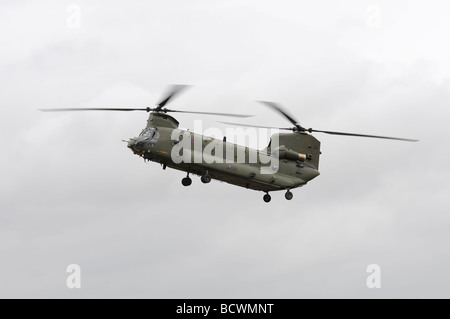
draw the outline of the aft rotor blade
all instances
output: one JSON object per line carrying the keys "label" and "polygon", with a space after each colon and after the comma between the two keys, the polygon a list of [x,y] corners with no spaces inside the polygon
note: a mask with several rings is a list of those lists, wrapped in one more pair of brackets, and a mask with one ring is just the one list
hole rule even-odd
{"label": "aft rotor blade", "polygon": [[158,107],[157,109],[159,110],[163,108],[168,102],[176,96],[182,91],[191,86],[187,85],[174,85],[169,87],[169,90],[164,99],[162,99],[158,104],[157,102]]}
{"label": "aft rotor blade", "polygon": [[392,137],[380,136],[372,135],[360,134],[352,133],[348,133],[331,131],[327,131],[311,129],[307,129],[306,131],[311,132],[317,132],[334,135],[348,136],[365,137],[374,138],[387,139],[405,141],[416,142],[419,140],[402,138]]}
{"label": "aft rotor blade", "polygon": [[44,109],[40,109],[41,111],[46,112],[55,112],[74,111],[144,111],[149,112],[153,110],[154,109],[148,108],[46,108]]}
{"label": "aft rotor blade", "polygon": [[284,110],[282,106],[278,104],[273,102],[263,101],[257,101],[275,110],[281,114],[286,118],[294,125],[297,127],[299,126],[299,122],[292,116],[287,113],[288,112]]}
{"label": "aft rotor blade", "polygon": [[168,112],[166,113],[173,112],[180,113],[199,114],[209,115],[222,116],[237,117],[242,118],[246,118],[254,116],[252,115],[244,115],[240,114],[224,113],[206,112],[187,111],[174,110],[166,109],[162,109],[163,112]]}
{"label": "aft rotor blade", "polygon": [[272,129],[289,130],[293,130],[293,128],[284,128],[276,127],[266,126],[252,125],[237,123],[228,122],[218,121],[220,123],[232,125],[237,126],[248,127],[261,128]]}

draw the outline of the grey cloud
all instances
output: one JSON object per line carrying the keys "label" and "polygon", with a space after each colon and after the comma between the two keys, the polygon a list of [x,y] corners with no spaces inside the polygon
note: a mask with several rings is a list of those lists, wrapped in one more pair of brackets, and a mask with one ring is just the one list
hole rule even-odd
{"label": "grey cloud", "polygon": [[[1,158],[0,297],[137,297],[198,298],[397,297],[448,297],[448,239],[449,176],[447,143],[449,110],[448,49],[426,33],[424,42],[407,42],[421,30],[415,15],[425,3],[396,5],[382,2],[380,6],[384,19],[379,31],[366,28],[366,7],[358,1],[346,1],[346,5],[301,5],[288,1],[276,6],[268,2],[174,1],[157,5],[137,1],[127,6],[109,1],[81,2],[82,28],[66,29],[66,4],[5,3],[0,31],[2,47],[10,48],[1,54],[0,132],[3,137]],[[295,192],[293,201],[286,201],[282,193],[274,193],[270,205],[263,203],[261,194],[216,182],[204,186],[197,178],[189,189],[181,186],[182,173],[148,163],[133,155],[120,140],[137,135],[144,126],[147,114],[44,114],[37,111],[38,107],[151,106],[159,99],[167,83],[195,84],[193,88],[173,102],[177,107],[213,111],[243,112],[257,114],[248,123],[286,126],[285,120],[253,100],[274,100],[286,105],[305,127],[417,138],[419,144],[317,135],[322,143],[321,176]],[[67,264],[78,263],[82,269],[82,289],[70,291],[65,285]],[[382,267],[382,289],[372,291],[366,287],[366,267],[373,262]],[[447,23],[433,18],[434,6],[424,15],[430,32]],[[179,115],[182,127],[192,127],[195,116]],[[213,118],[205,118],[205,125],[218,125]],[[401,16],[404,25],[391,22]]]}

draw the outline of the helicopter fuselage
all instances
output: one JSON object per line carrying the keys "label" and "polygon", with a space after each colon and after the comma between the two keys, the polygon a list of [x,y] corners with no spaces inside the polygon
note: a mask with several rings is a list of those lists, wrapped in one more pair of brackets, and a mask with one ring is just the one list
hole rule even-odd
{"label": "helicopter fuselage", "polygon": [[[128,147],[136,154],[145,160],[160,163],[164,169],[167,167],[202,176],[201,180],[206,183],[213,179],[250,189],[266,192],[280,190],[289,190],[302,186],[319,175],[317,167],[308,162],[311,158],[306,155],[291,150],[282,145],[276,149],[269,147],[262,150],[258,150],[183,130],[178,129],[178,121],[166,114],[154,112],[149,117],[147,126],[138,137],[133,138],[128,141]],[[284,135],[303,135],[303,137],[315,138],[306,134],[294,133]],[[272,139],[279,138],[277,134],[273,134]]]}

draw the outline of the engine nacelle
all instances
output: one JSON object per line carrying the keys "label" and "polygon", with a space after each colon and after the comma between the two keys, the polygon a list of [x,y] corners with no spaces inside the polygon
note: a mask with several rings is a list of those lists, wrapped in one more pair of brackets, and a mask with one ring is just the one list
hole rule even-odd
{"label": "engine nacelle", "polygon": [[280,146],[273,151],[273,154],[277,156],[281,159],[293,160],[297,160],[303,162],[306,160],[307,156],[304,154],[296,152],[292,150],[288,149],[283,145]]}

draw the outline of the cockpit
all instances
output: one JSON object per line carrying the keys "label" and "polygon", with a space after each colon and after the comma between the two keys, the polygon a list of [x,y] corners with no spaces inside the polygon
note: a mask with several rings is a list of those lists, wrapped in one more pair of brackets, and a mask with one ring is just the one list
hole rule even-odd
{"label": "cockpit", "polygon": [[152,128],[147,128],[142,131],[140,135],[142,137],[147,137],[151,139],[158,139],[159,137],[159,133],[157,129],[158,128],[154,128],[150,127]]}

